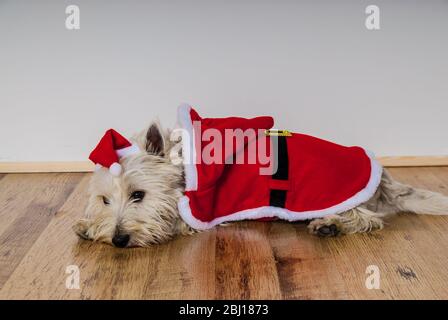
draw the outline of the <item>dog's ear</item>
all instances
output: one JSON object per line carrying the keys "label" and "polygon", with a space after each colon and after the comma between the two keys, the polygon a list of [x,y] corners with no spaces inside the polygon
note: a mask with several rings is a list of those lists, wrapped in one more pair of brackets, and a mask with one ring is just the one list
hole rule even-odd
{"label": "dog's ear", "polygon": [[89,241],[88,230],[91,224],[90,220],[86,219],[80,219],[73,227],[74,232],[81,238]]}
{"label": "dog's ear", "polygon": [[164,154],[165,141],[164,140],[163,132],[160,126],[157,122],[153,122],[149,127],[146,134],[146,142],[145,146],[146,150],[148,153],[155,154],[163,156]]}

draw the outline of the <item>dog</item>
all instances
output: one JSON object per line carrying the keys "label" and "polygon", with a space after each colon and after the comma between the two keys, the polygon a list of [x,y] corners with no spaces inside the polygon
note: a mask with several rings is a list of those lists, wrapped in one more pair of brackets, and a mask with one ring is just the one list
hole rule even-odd
{"label": "dog", "polygon": [[[73,230],[83,239],[102,242],[122,248],[127,247],[143,247],[166,242],[179,235],[191,235],[201,230],[186,223],[179,211],[179,200],[185,195],[186,189],[185,169],[182,163],[172,161],[172,154],[182,157],[181,138],[173,138],[172,130],[164,130],[158,122],[153,122],[147,129],[134,136],[131,140],[139,151],[120,160],[121,173],[118,177],[112,175],[105,167],[95,171],[90,181],[89,196],[85,217],[78,221]],[[448,215],[448,197],[432,191],[420,189],[395,181],[386,169],[382,169],[378,181],[378,185],[371,197],[357,206],[336,214],[331,214],[311,220],[308,225],[309,232],[317,236],[328,237],[349,234],[369,232],[382,229],[386,218],[395,213],[404,212],[420,214]]]}

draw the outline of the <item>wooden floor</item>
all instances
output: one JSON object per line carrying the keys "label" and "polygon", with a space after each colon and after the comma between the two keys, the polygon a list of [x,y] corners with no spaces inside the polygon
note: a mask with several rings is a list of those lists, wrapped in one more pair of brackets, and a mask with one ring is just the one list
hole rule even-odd
{"label": "wooden floor", "polygon": [[[393,218],[384,230],[371,234],[345,236],[333,239],[322,239],[309,235],[306,230],[306,224],[245,222],[219,228],[190,237],[180,238],[170,243],[146,249],[119,249],[78,239],[71,230],[73,223],[82,215],[86,200],[86,189],[90,174],[0,174],[0,299],[261,299],[415,299],[448,299],[448,217],[404,215]],[[448,194],[448,167],[433,168],[395,168],[390,171],[400,181]],[[380,289],[367,290],[365,283],[368,276],[365,269],[370,265],[378,266],[380,273]],[[66,289],[66,280],[74,275],[66,273],[69,265],[79,266],[80,289]]]}

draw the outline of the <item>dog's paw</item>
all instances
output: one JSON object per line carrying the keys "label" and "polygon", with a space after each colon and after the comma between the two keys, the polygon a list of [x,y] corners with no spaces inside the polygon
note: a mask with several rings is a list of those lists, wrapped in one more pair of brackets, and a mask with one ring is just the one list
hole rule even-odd
{"label": "dog's paw", "polygon": [[341,234],[341,228],[338,219],[333,218],[329,217],[329,218],[316,219],[311,221],[308,226],[308,229],[310,233],[321,237],[333,237],[337,236]]}
{"label": "dog's paw", "polygon": [[73,231],[81,238],[87,240],[89,240],[88,231],[90,223],[89,220],[85,219],[81,219],[72,227]]}

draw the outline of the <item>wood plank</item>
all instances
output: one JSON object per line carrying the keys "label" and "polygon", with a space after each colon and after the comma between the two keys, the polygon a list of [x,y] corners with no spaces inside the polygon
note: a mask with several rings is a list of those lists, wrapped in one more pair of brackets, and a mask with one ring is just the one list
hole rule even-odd
{"label": "wood plank", "polygon": [[[343,277],[346,287],[352,298],[361,299],[427,299],[442,298],[446,297],[446,291],[439,291],[433,289],[432,282],[444,280],[428,265],[428,261],[442,261],[447,258],[439,259],[438,253],[425,256],[424,251],[419,250],[412,239],[421,239],[431,246],[441,240],[428,234],[427,230],[412,228],[413,223],[404,222],[404,216],[393,219],[387,229],[373,234],[359,234],[333,239],[325,239],[329,242],[331,253],[331,259],[337,272]],[[367,277],[366,268],[371,265],[378,267],[380,272],[380,290],[370,290],[366,288],[365,283]]]}
{"label": "wood plank", "polygon": [[[81,215],[87,199],[88,174],[84,176],[68,199],[35,240],[24,240],[28,248],[0,291],[0,299],[212,299],[216,298],[251,299],[447,299],[448,266],[448,236],[447,232],[448,217],[404,214],[391,218],[384,230],[370,234],[361,234],[325,239],[309,235],[305,223],[275,222],[271,223],[251,222],[235,223],[226,227],[221,227],[189,237],[180,237],[166,244],[149,248],[119,249],[78,239],[70,228]],[[448,168],[392,168],[390,173],[402,182],[448,194]],[[27,175],[6,175],[0,183],[1,189],[8,185],[33,194],[52,180],[26,178]],[[379,290],[370,290],[365,287],[366,269],[371,264],[379,267],[381,278]],[[65,283],[68,276],[65,269],[70,265],[77,265],[80,270],[80,289],[67,289]],[[30,215],[31,200],[21,207],[19,201],[14,200],[22,215]],[[0,193],[0,205],[15,193],[8,190],[7,194]],[[22,234],[35,238],[35,233],[29,233],[24,226]],[[10,230],[18,220],[14,219],[5,230]],[[19,191],[22,197],[27,193]]]}
{"label": "wood plank", "polygon": [[335,268],[329,256],[329,250],[325,240],[311,235],[307,232],[306,223],[299,223],[275,222],[271,227],[269,236],[277,267],[277,272],[283,299],[330,299],[335,297],[344,298],[348,298],[349,294],[347,291],[343,280]]}
{"label": "wood plank", "polygon": [[[431,232],[425,232],[425,235],[432,238],[436,238],[436,240],[431,243],[423,238],[418,241],[419,248],[427,260],[431,262],[427,272],[432,272],[434,279],[431,284],[438,292],[445,293],[439,298],[448,299],[448,290],[445,285],[448,281],[448,275],[446,271],[448,253],[446,249],[448,246],[448,236],[446,231],[448,223],[448,215],[443,216],[423,216],[422,218],[426,220],[430,227],[427,229]],[[445,168],[422,168],[420,175],[414,174],[414,175],[421,186],[431,190],[436,191],[448,196],[448,168],[444,167]]]}
{"label": "wood plank", "polygon": [[[208,299],[213,298],[214,280],[214,270],[213,266],[214,254],[213,248],[215,235],[213,231],[199,234],[194,237],[181,237],[169,243],[149,248],[125,249],[117,249],[106,245],[101,246],[101,254],[97,254],[95,258],[90,260],[82,259],[83,267],[81,273],[87,275],[81,286],[80,298],[93,299]],[[58,297],[67,297],[67,291],[58,289]],[[83,256],[74,256],[75,261]]]}
{"label": "wood plank", "polygon": [[[119,249],[106,245],[79,240],[71,229],[76,220],[82,216],[85,204],[88,179],[85,177],[36,242],[0,292],[0,298],[19,299],[147,299],[161,298],[172,299],[178,298],[199,299],[214,297],[214,231],[201,233],[193,237],[181,237],[164,245],[147,248]],[[70,265],[77,265],[80,270],[80,290],[65,288],[65,282],[67,277],[66,268]]]}
{"label": "wood plank", "polygon": [[215,270],[216,274],[216,280],[215,297],[218,299],[280,299],[281,295],[275,262],[270,244],[267,235],[270,225],[265,223],[257,222],[242,222],[223,227],[217,229]]}
{"label": "wood plank", "polygon": [[[55,287],[61,289],[65,289],[66,266],[77,263],[76,261],[71,261],[61,266],[61,262],[67,254],[71,256],[71,252],[78,252],[83,249],[84,257],[88,261],[96,257],[98,250],[102,250],[100,246],[93,246],[90,248],[91,243],[87,242],[77,245],[77,240],[69,226],[73,225],[75,219],[70,217],[70,213],[75,213],[78,217],[82,215],[82,209],[85,204],[85,192],[88,182],[88,176],[84,176],[65,203],[60,209],[57,214],[31,248],[5,284],[0,292],[0,297],[9,299],[36,298],[54,297],[53,292]],[[68,203],[71,211],[66,212]],[[56,226],[56,228],[50,228],[50,226]],[[63,228],[64,224],[69,227]],[[62,278],[64,281],[57,281]]]}
{"label": "wood plank", "polygon": [[[284,261],[279,268],[279,277],[284,298],[341,299],[352,298],[363,299],[432,298],[443,299],[447,297],[447,290],[441,284],[447,283],[446,272],[439,272],[446,269],[447,253],[445,249],[448,240],[444,233],[434,234],[435,225],[446,226],[448,222],[441,224],[440,217],[425,217],[413,215],[402,215],[391,219],[390,224],[385,230],[369,234],[360,234],[328,239],[312,238],[308,239],[303,226],[296,226],[300,231],[301,241],[293,241],[296,236],[292,230],[286,231],[283,225],[278,231],[278,236],[272,243],[278,261]],[[366,269],[369,265],[377,265],[381,273],[381,290],[370,290],[365,287]],[[413,184],[435,190],[433,184],[422,185],[422,181]],[[418,223],[423,219],[428,219],[436,223],[434,225]],[[407,169],[393,169],[404,174],[411,171]],[[428,261],[435,262],[437,267],[433,269]],[[413,172],[426,172],[418,168]],[[428,183],[427,172],[423,177]],[[430,168],[433,172],[437,172],[438,168]],[[436,250],[430,248],[437,245]]]}
{"label": "wood plank", "polygon": [[421,168],[424,175],[427,175],[433,177],[431,187],[435,187],[434,191],[437,191],[442,193],[446,195],[448,195],[448,167],[424,167],[426,168]]}
{"label": "wood plank", "polygon": [[[2,207],[0,214],[2,218],[2,231],[0,235],[0,288],[1,288],[29,249],[34,243],[68,197],[80,180],[80,175],[74,174],[55,174],[42,177],[30,176],[23,179],[27,181],[39,179],[39,183],[45,183],[41,188],[30,188],[29,186],[19,190],[10,187],[2,189],[2,198],[4,194],[8,197],[6,206]],[[17,180],[16,176],[12,175],[7,177],[8,180]],[[15,204],[22,201],[26,205],[17,207],[16,208]],[[14,214],[4,214],[8,211]],[[28,199],[28,201],[23,201],[23,198]],[[2,183],[3,187],[6,180],[6,179]]]}
{"label": "wood plank", "polygon": [[[409,245],[407,250],[401,256],[410,260],[408,263],[408,271],[412,270],[415,275],[415,282],[413,290],[418,292],[418,296],[426,298],[448,299],[448,290],[443,284],[448,283],[448,275],[446,271],[446,266],[448,262],[448,254],[445,248],[448,247],[448,236],[446,232],[446,228],[448,224],[448,216],[442,216],[420,215],[408,214],[402,214],[395,219],[400,223],[391,226],[397,229],[397,236],[403,237],[406,241],[404,243]],[[393,176],[398,180],[413,186],[447,194],[446,192],[448,185],[438,178],[444,176],[445,168],[401,168],[392,170]],[[403,250],[402,246],[397,250]],[[433,291],[432,295],[429,290]]]}
{"label": "wood plank", "polygon": [[51,196],[59,192],[64,185],[72,180],[73,178],[71,174],[7,174],[0,182],[0,235],[4,232],[15,219],[23,215],[31,204],[35,201],[39,201],[42,194],[50,193]]}

